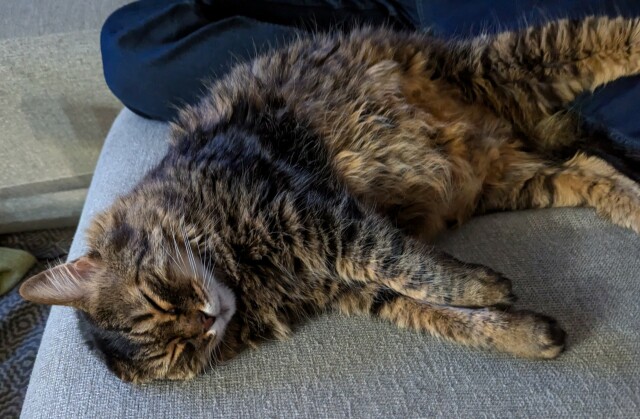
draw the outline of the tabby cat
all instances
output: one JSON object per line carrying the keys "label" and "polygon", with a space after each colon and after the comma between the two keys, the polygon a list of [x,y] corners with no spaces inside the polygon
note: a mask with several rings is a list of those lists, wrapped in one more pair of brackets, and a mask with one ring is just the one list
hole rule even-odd
{"label": "tabby cat", "polygon": [[640,72],[640,19],[590,17],[579,21],[559,20],[538,27],[464,40],[447,41],[419,33],[400,33],[386,29],[360,28],[347,33],[302,37],[286,48],[237,66],[227,77],[211,86],[199,105],[185,108],[172,127],[170,151],[135,188],[94,219],[89,229],[87,254],[29,279],[21,286],[21,296],[33,302],[76,307],[84,334],[120,379],[139,383],[155,379],[187,379],[266,339],[287,337],[298,320],[329,310],[372,316],[460,343],[529,358],[555,358],[564,350],[565,334],[553,318],[510,308],[515,300],[509,280],[488,267],[462,262],[428,245],[438,233],[477,214],[491,211],[588,205],[613,222],[640,233],[640,185],[623,173],[626,164],[612,165],[584,149],[600,141],[567,106],[577,95],[617,78]]}

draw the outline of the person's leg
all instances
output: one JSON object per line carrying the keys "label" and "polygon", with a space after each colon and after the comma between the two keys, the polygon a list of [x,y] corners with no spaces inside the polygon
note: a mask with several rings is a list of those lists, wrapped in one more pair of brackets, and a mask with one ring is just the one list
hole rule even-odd
{"label": "person's leg", "polygon": [[168,0],[143,0],[128,5],[114,12],[105,22],[101,36],[101,45],[105,78],[110,89],[128,108],[145,117],[162,120],[173,120],[179,106],[196,102],[203,92],[203,81],[221,77],[239,60],[246,60],[272,47],[284,44],[294,38],[298,30],[312,29],[323,30],[355,24],[387,24],[395,27],[413,29],[416,22],[410,19],[416,15],[410,11],[416,0],[326,0],[294,1],[236,0],[232,2]]}

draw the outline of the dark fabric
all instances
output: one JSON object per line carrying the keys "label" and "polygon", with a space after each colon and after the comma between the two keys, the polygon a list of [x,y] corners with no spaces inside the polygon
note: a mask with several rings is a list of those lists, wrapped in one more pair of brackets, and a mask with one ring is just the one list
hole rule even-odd
{"label": "dark fabric", "polygon": [[[559,0],[361,0],[241,0],[225,1],[143,0],[125,6],[111,15],[103,27],[101,42],[106,82],[116,96],[129,108],[142,116],[165,121],[175,118],[178,105],[195,103],[203,91],[202,82],[223,76],[239,60],[246,60],[272,47],[283,45],[294,37],[297,30],[314,30],[343,29],[355,24],[387,24],[398,28],[430,30],[444,37],[465,36],[516,28],[554,18],[567,17],[577,18],[591,14],[640,16],[640,0],[585,0],[581,1]],[[640,102],[640,76],[619,80],[599,89],[592,95],[583,95],[574,106],[591,124],[606,127],[613,141],[626,150],[640,151],[640,121],[635,106]]]}
{"label": "dark fabric", "polygon": [[416,28],[417,21],[408,20],[416,17],[413,0],[409,6],[402,6],[399,2],[388,0],[279,0],[273,1],[251,0],[212,1],[210,6],[182,0],[142,0],[123,7],[110,16],[102,28],[101,43],[105,79],[112,92],[129,108],[140,115],[159,120],[172,120],[176,114],[176,106],[195,103],[202,92],[202,82],[223,76],[238,60],[245,60],[294,38],[297,30],[326,30],[336,27],[343,28],[356,23],[387,24],[400,28]]}

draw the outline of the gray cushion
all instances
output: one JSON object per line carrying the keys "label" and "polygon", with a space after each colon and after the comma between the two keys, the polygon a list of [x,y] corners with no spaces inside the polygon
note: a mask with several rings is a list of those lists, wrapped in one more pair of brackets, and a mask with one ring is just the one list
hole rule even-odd
{"label": "gray cushion", "polygon": [[[257,351],[246,352],[233,362],[193,381],[184,383],[160,382],[140,387],[120,382],[82,344],[71,309],[53,308],[35,365],[23,412],[25,418],[114,417],[163,417],[172,418],[266,416],[363,417],[374,416],[396,417],[436,415],[454,417],[502,416],[594,416],[623,417],[636,416],[640,410],[640,237],[601,220],[589,209],[556,209],[481,216],[444,238],[441,245],[462,259],[486,263],[513,278],[520,305],[556,316],[570,334],[568,351],[554,361],[527,361],[500,354],[465,348],[369,319],[328,315],[303,325],[290,341],[269,343]],[[83,247],[82,232],[91,216],[133,185],[140,175],[163,155],[166,126],[143,120],[124,110],[109,134],[96,171],[70,257],[80,256]]]}

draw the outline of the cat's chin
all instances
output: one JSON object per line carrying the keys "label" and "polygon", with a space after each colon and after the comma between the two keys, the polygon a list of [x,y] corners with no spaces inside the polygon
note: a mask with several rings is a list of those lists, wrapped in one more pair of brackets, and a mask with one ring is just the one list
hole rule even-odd
{"label": "cat's chin", "polygon": [[210,337],[212,341],[211,345],[217,346],[221,341],[224,335],[227,326],[232,315],[227,318],[223,317],[228,312],[224,312],[219,315],[214,323],[206,333],[206,335]]}
{"label": "cat's chin", "polygon": [[232,290],[220,281],[218,280],[216,275],[203,268],[204,277],[203,284],[207,291],[209,300],[206,305],[203,311],[216,319],[213,323],[206,334],[213,336],[215,344],[219,343],[229,322],[236,311],[236,299]]}

